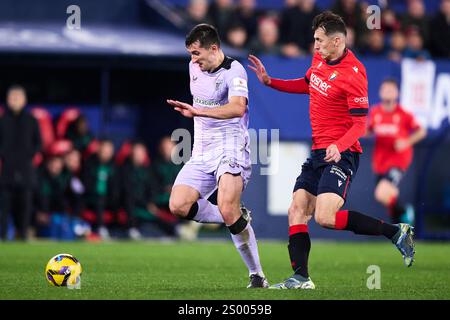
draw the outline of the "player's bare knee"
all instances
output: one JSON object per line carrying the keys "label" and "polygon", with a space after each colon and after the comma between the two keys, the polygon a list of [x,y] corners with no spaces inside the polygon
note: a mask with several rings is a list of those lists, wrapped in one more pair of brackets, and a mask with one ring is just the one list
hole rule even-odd
{"label": "player's bare knee", "polygon": [[321,226],[327,228],[334,228],[335,220],[331,215],[324,211],[316,211],[315,216],[315,221]]}
{"label": "player's bare knee", "polygon": [[290,225],[301,224],[307,224],[311,218],[312,217],[307,208],[302,207],[295,204],[293,204],[289,207],[288,212],[289,223]]}
{"label": "player's bare knee", "polygon": [[184,201],[182,201],[174,199],[171,197],[169,201],[169,208],[172,214],[173,214],[179,217],[183,218],[187,216],[189,212],[190,207],[189,203],[187,203]]}
{"label": "player's bare knee", "polygon": [[240,215],[239,207],[232,203],[226,202],[224,202],[219,204],[219,210],[223,218],[226,225],[230,225],[234,223]]}

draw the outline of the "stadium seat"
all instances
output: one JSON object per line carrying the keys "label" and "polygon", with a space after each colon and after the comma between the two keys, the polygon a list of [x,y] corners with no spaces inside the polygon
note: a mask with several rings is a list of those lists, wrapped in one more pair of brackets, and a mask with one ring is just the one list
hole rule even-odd
{"label": "stadium seat", "polygon": [[44,158],[43,159],[43,154],[40,152],[39,152],[35,154],[32,160],[32,166],[35,168],[39,167],[42,163]]}
{"label": "stadium seat", "polygon": [[77,108],[75,107],[71,107],[67,109],[61,114],[61,115],[57,123],[56,128],[56,134],[57,138],[62,139],[64,138],[67,132],[69,125],[73,122],[81,115],[81,111]]}
{"label": "stadium seat", "polygon": [[47,154],[53,156],[58,156],[66,154],[68,152],[73,149],[73,145],[71,141],[66,139],[60,139],[55,141],[51,144],[47,150]]}
{"label": "stadium seat", "polygon": [[[109,211],[110,210],[105,210],[103,214],[103,220],[106,225],[109,225],[116,222],[120,225],[125,225],[128,221],[128,217],[126,213],[123,209],[119,209],[115,218],[113,212]],[[95,223],[97,219],[96,214],[95,212],[89,209],[85,209],[81,214],[81,218],[90,224],[95,224]]]}
{"label": "stadium seat", "polygon": [[53,125],[52,117],[50,113],[45,109],[41,107],[33,107],[30,112],[37,121],[39,126],[41,136],[42,144],[42,149],[46,152],[55,139],[55,135]]}
{"label": "stadium seat", "polygon": [[[115,160],[116,165],[120,166],[123,165],[128,158],[130,156],[132,147],[132,143],[128,141],[125,141],[121,146],[116,155]],[[149,166],[151,162],[150,156],[149,155],[147,151],[145,162],[145,166]]]}
{"label": "stadium seat", "polygon": [[88,159],[89,157],[97,152],[99,147],[99,141],[95,139],[93,139],[89,144],[84,152],[83,157],[84,160]]}

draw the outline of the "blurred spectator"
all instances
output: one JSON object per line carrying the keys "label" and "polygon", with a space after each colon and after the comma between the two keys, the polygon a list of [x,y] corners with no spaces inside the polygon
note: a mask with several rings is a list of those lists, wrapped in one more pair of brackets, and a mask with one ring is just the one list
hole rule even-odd
{"label": "blurred spectator", "polygon": [[98,233],[102,239],[106,240],[110,238],[108,229],[106,228],[104,220],[105,211],[107,210],[113,213],[117,213],[117,201],[119,197],[119,190],[117,169],[113,162],[114,148],[112,141],[106,139],[100,141],[97,154],[91,156],[87,161],[83,169],[82,180],[86,190],[86,207],[94,211],[96,218],[96,222],[93,227],[94,234],[93,239]]}
{"label": "blurred spectator", "polygon": [[236,49],[240,49],[242,50],[246,49],[246,45],[248,40],[248,35],[246,30],[244,26],[239,24],[235,24],[229,29],[227,33],[226,40],[227,44]]}
{"label": "blurred spectator", "polygon": [[299,0],[285,0],[285,4],[284,5],[286,8],[293,7],[298,5]]}
{"label": "blurred spectator", "polygon": [[41,141],[42,147],[41,145],[42,152],[46,152],[50,146],[55,140],[55,134],[53,124],[53,120],[51,115],[49,111],[44,108],[40,107],[35,107],[30,110],[30,114],[37,120],[40,131]]}
{"label": "blurred spectator", "polygon": [[425,6],[422,0],[408,0],[407,11],[404,15],[401,20],[401,24],[404,32],[408,32],[411,28],[411,27],[415,27],[419,32],[424,46],[428,45],[429,29],[429,21],[425,11]]}
{"label": "blurred spectator", "polygon": [[164,209],[168,212],[170,212],[169,207],[169,200],[172,187],[175,180],[178,174],[182,167],[182,164],[175,164],[172,160],[172,155],[175,149],[175,142],[171,140],[170,136],[164,136],[160,141],[158,148],[158,154],[152,166],[157,180],[158,188],[158,193],[155,199],[156,204],[159,208]]}
{"label": "blurred spectator", "polygon": [[281,14],[281,19],[280,32],[281,38],[280,40],[283,46],[283,54],[290,57],[308,54],[311,50],[311,46],[314,40],[313,38],[312,25],[313,18],[321,12],[315,4],[315,0],[298,0],[295,6],[291,6],[284,9]]}
{"label": "blurred spectator", "polygon": [[0,176],[0,187],[2,199],[1,217],[0,221],[1,229],[1,238],[6,241],[8,224],[8,217],[11,212],[14,221],[17,239],[28,240],[28,231],[31,221],[33,191],[36,186],[36,180],[35,171],[32,165],[33,156],[41,150],[41,139],[37,121],[24,109],[27,103],[26,91],[22,86],[14,85],[7,90],[7,109],[4,114],[0,119],[0,158],[2,162],[2,166]]}
{"label": "blurred spectator", "polygon": [[260,14],[256,8],[256,0],[239,0],[238,4],[236,8],[234,17],[235,21],[244,27],[246,31],[247,36],[247,40],[254,39],[252,38],[256,37],[258,25],[258,18]]}
{"label": "blurred spectator", "polygon": [[433,56],[446,58],[450,58],[450,0],[442,0],[441,3],[440,10],[434,18],[431,23],[430,41],[430,45],[432,52]]}
{"label": "blurred spectator", "polygon": [[233,21],[235,21],[235,15],[234,8],[232,0],[216,0],[210,5],[208,15],[211,17],[212,23],[216,28],[218,32],[221,39],[226,39],[226,35]]}
{"label": "blurred spectator", "polygon": [[253,41],[250,47],[250,53],[257,55],[277,55],[281,54],[281,49],[278,43],[279,36],[278,25],[276,19],[272,17],[264,17],[259,21],[258,30],[258,38]]}
{"label": "blurred spectator", "polygon": [[388,54],[388,58],[393,61],[396,62],[400,62],[404,54],[404,51],[406,47],[406,39],[402,31],[399,30],[392,33],[390,39],[390,50]]}
{"label": "blurred spectator", "polygon": [[165,216],[161,216],[159,210],[154,201],[157,196],[157,182],[147,161],[148,157],[145,145],[141,143],[134,143],[132,147],[129,161],[125,162],[121,169],[122,185],[124,198],[125,208],[130,220],[129,237],[135,240],[142,238],[139,228],[141,222],[149,222],[153,223],[168,235],[173,236],[175,235],[176,220],[169,214],[170,220],[166,220]]}
{"label": "blurred spectator", "polygon": [[73,122],[69,126],[66,134],[66,138],[72,141],[74,148],[78,150],[83,153],[84,153],[93,139],[93,137],[89,129],[89,124],[85,116],[81,115]]}
{"label": "blurred spectator", "polygon": [[368,36],[367,45],[364,51],[364,54],[371,57],[375,57],[384,58],[387,53],[386,47],[385,44],[385,39],[383,31],[374,29],[369,32]]}
{"label": "blurred spectator", "polygon": [[61,155],[53,155],[48,157],[44,164],[39,170],[38,206],[37,210],[36,219],[38,228],[47,226],[51,227],[49,236],[55,239],[68,238],[72,238],[72,231],[69,220],[67,216],[68,210],[67,192],[70,185],[70,177],[64,173],[64,162]]}
{"label": "blurred spectator", "polygon": [[418,28],[413,26],[408,29],[407,35],[407,44],[406,48],[404,52],[404,58],[411,58],[419,60],[423,60],[430,59],[430,54],[428,50],[424,49],[424,41]]}
{"label": "blurred spectator", "polygon": [[387,8],[382,11],[381,16],[381,30],[386,33],[391,33],[400,29],[401,27],[400,21],[397,18],[395,12],[391,9]]}
{"label": "blurred spectator", "polygon": [[350,49],[355,53],[356,53],[355,42],[355,33],[353,29],[348,27],[346,27],[346,33],[347,31],[346,40],[346,47]]}
{"label": "blurred spectator", "polygon": [[[175,150],[176,143],[171,140],[170,136],[165,136],[160,141],[158,149],[158,155],[152,166],[153,166],[158,185],[158,193],[155,199],[155,202],[161,213],[164,212],[168,215],[172,215],[169,209],[169,200],[174,181],[182,167],[182,164],[177,165],[172,160],[172,156]],[[188,240],[195,240],[198,236],[199,231],[202,227],[206,227],[213,229],[221,226],[217,224],[205,225],[192,221],[185,222],[187,223],[178,224],[176,230],[177,234],[181,239]],[[217,204],[217,191],[207,199],[213,203]]]}
{"label": "blurred spectator", "polygon": [[205,23],[211,24],[212,22],[208,14],[209,7],[208,0],[190,0],[188,5],[186,9],[186,13],[187,27],[189,30],[198,24]]}
{"label": "blurred spectator", "polygon": [[354,0],[337,0],[333,6],[331,10],[335,13],[341,16],[346,24],[346,26],[352,28],[355,32],[356,37],[355,42],[357,48],[361,48],[364,47],[364,40],[368,31],[366,23],[366,12],[362,9],[362,4]]}
{"label": "blurred spectator", "polygon": [[70,179],[70,185],[68,191],[68,200],[71,213],[75,217],[80,217],[82,211],[84,207],[83,200],[83,196],[85,192],[85,188],[81,180],[82,164],[82,159],[81,154],[77,149],[73,149],[64,155],[65,170]]}

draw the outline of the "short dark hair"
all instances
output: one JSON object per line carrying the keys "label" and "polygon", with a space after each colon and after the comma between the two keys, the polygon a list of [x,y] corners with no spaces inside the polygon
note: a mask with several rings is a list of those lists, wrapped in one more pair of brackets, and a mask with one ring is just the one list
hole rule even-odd
{"label": "short dark hair", "polygon": [[214,26],[207,24],[198,24],[190,31],[186,37],[185,43],[186,47],[188,47],[198,40],[201,48],[207,48],[211,47],[211,45],[215,44],[220,48],[220,38],[217,30]]}
{"label": "short dark hair", "polygon": [[341,16],[337,15],[330,11],[325,11],[314,17],[312,25],[312,30],[315,31],[320,28],[323,28],[327,36],[338,32],[347,35],[346,26],[344,21]]}
{"label": "short dark hair", "polygon": [[394,85],[398,88],[399,88],[399,84],[397,80],[395,78],[391,77],[386,77],[388,78],[383,79],[381,84],[380,86],[386,83],[389,83]]}
{"label": "short dark hair", "polygon": [[26,92],[25,88],[21,85],[17,84],[12,84],[14,85],[9,86],[7,90],[7,94],[11,93],[10,92],[18,90],[21,91],[26,94]]}

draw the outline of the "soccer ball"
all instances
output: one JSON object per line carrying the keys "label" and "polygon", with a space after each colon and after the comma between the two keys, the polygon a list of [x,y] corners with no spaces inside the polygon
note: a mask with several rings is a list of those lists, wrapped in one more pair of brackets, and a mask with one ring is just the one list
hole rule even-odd
{"label": "soccer ball", "polygon": [[59,287],[62,286],[76,286],[80,284],[80,277],[82,272],[82,268],[80,262],[73,256],[69,254],[62,253],[55,256],[51,258],[48,262],[46,266],[45,272],[45,276],[47,280],[51,285]]}

